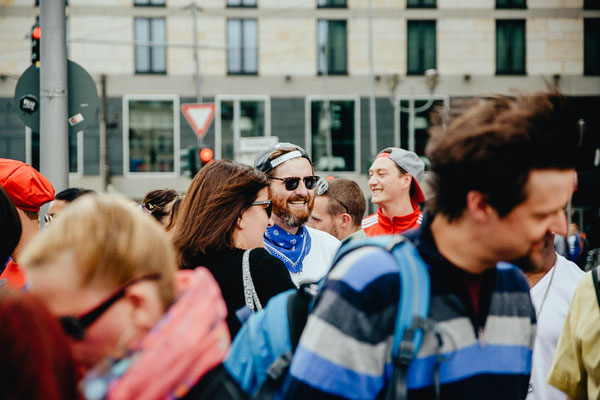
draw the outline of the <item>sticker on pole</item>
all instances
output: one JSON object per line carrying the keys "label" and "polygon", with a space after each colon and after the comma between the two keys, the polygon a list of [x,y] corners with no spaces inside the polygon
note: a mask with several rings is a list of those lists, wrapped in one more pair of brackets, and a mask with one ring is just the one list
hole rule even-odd
{"label": "sticker on pole", "polygon": [[204,137],[210,126],[214,117],[215,111],[215,103],[203,103],[201,104],[181,104],[180,108],[187,121],[195,132],[200,138]]}

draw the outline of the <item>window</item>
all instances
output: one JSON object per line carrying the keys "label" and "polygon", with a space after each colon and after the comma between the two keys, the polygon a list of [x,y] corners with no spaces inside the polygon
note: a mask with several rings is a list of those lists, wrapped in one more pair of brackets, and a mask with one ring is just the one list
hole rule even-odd
{"label": "window", "polygon": [[316,171],[345,171],[358,172],[360,168],[360,100],[358,96],[309,96],[306,100],[306,134],[307,150],[308,148]]}
{"label": "window", "polygon": [[[164,44],[166,40],[165,18],[135,18],[135,40],[144,44],[135,44],[135,63],[136,73],[147,73],[166,74],[166,47]],[[153,45],[148,43],[161,43],[161,45]]]}
{"label": "window", "polygon": [[318,55],[318,75],[343,75],[347,74],[347,32],[346,21],[332,20],[318,20],[318,45],[317,49]]}
{"label": "window", "polygon": [[496,20],[496,74],[501,75],[505,74],[508,75],[525,74],[525,20]]}
{"label": "window", "polygon": [[584,0],[584,4],[583,8],[586,9],[600,9],[600,1],[596,0]]}
{"label": "window", "polygon": [[436,69],[436,21],[407,21],[407,74],[418,75],[424,74],[427,69]]}
{"label": "window", "polygon": [[133,173],[179,173],[179,101],[178,96],[130,95],[123,98],[123,109],[124,169],[125,175]]}
{"label": "window", "polygon": [[343,8],[347,7],[347,3],[346,0],[317,0],[317,7],[322,8]]}
{"label": "window", "polygon": [[[394,130],[394,146],[399,147],[415,152],[420,156],[424,156],[426,144],[429,139],[428,131],[430,124],[430,115],[438,106],[448,107],[449,101],[449,96],[397,96],[395,101]],[[411,121],[411,113],[414,117]]]}
{"label": "window", "polygon": [[228,19],[227,26],[228,59],[227,60],[228,74],[257,74],[257,19]]}
{"label": "window", "polygon": [[257,5],[257,0],[227,0],[227,7],[256,7]]}
{"label": "window", "polygon": [[521,8],[522,9],[526,8],[526,0],[496,0],[496,8],[499,9],[517,9]]}
{"label": "window", "polygon": [[134,6],[165,6],[165,0],[134,0]]}
{"label": "window", "polygon": [[600,75],[600,19],[584,19],[584,75]]}
{"label": "window", "polygon": [[436,6],[436,0],[408,0],[407,3],[407,8],[435,8]]}
{"label": "window", "polygon": [[[253,164],[255,153],[245,154],[253,139],[259,142],[262,138],[271,136],[270,120],[270,97],[261,95],[254,96],[217,96],[215,100],[217,105],[216,110],[215,132],[216,136],[215,145],[216,159],[231,159],[249,164]],[[261,145],[259,149],[266,147],[268,145]]]}

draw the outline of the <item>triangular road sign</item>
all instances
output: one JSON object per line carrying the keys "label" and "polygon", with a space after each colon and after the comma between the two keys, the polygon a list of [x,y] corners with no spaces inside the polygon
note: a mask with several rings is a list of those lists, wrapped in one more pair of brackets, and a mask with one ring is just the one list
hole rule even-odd
{"label": "triangular road sign", "polygon": [[201,104],[181,104],[180,108],[186,119],[192,128],[199,137],[203,138],[211,124],[215,113],[215,103],[203,103]]}

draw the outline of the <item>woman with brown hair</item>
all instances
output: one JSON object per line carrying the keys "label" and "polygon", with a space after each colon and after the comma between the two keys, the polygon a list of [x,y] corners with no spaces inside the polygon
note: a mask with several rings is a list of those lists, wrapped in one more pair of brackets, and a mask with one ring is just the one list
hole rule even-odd
{"label": "woman with brown hair", "polygon": [[173,235],[173,241],[178,254],[178,264],[181,268],[192,269],[203,265],[212,273],[220,287],[228,309],[227,323],[233,338],[250,312],[263,307],[270,298],[279,293],[295,287],[284,264],[272,256],[264,249],[263,235],[267,227],[272,226],[271,213],[271,203],[268,199],[268,180],[265,174],[249,166],[228,160],[220,160],[209,163],[194,178],[183,201]]}
{"label": "woman with brown hair", "polygon": [[166,231],[169,231],[174,225],[175,219],[177,215],[179,207],[183,198],[183,195],[172,189],[158,189],[150,191],[146,194],[140,206],[143,211],[150,215],[164,226]]}

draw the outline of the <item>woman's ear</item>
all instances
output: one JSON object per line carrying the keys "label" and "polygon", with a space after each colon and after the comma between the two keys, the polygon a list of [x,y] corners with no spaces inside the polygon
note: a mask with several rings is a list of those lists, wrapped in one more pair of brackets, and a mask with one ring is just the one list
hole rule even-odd
{"label": "woman's ear", "polygon": [[242,213],[242,215],[237,218],[236,223],[236,227],[239,229],[243,229],[245,222],[243,218],[244,217],[244,213]]}

